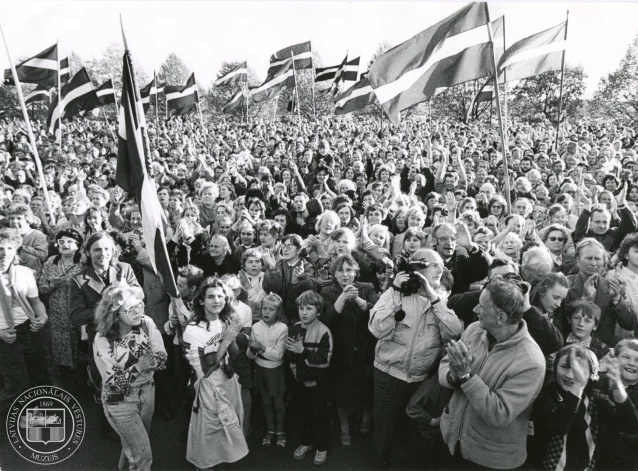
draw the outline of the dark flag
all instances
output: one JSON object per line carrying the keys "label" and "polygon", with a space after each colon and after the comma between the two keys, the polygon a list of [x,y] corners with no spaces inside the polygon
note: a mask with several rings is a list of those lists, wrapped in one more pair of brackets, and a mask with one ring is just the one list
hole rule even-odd
{"label": "dark flag", "polygon": [[294,76],[294,71],[292,65],[293,61],[289,58],[287,61],[283,61],[280,65],[270,68],[266,80],[258,87],[251,90],[251,96],[254,102],[259,103],[275,97],[279,92],[285,88],[293,88],[295,83]]}
{"label": "dark flag", "polygon": [[109,104],[115,104],[116,101],[115,92],[112,79],[109,79],[106,81],[95,90],[99,100],[100,106],[103,106]]}
{"label": "dark flag", "polygon": [[193,72],[184,86],[166,86],[164,90],[167,102],[167,107],[169,111],[169,116],[179,116],[196,110],[197,103],[199,102],[197,87],[194,73]]}
{"label": "dark flag", "polygon": [[160,84],[156,87],[156,79],[154,78],[148,85],[140,89],[140,93],[145,113],[151,104],[151,97],[153,97],[153,104],[156,104],[157,97],[162,93],[164,93],[165,88],[165,84]]}
{"label": "dark flag", "polygon": [[90,110],[99,106],[99,101],[95,89],[85,68],[81,68],[71,79],[68,83],[61,88],[62,99],[60,104],[59,97],[56,96],[50,106],[47,122],[47,130],[54,135],[59,128],[61,119],[71,117],[77,115],[82,111]]}
{"label": "dark flag", "polygon": [[335,114],[338,115],[345,114],[362,109],[371,104],[377,102],[374,92],[367,78],[365,78],[360,80],[352,87],[345,91],[336,98],[336,103]]}
{"label": "dark flag", "polygon": [[295,70],[309,69],[312,68],[312,53],[310,40],[307,42],[298,44],[284,48],[271,55],[270,62],[270,67],[268,73],[269,75],[272,68],[281,65],[294,55],[294,64]]}
{"label": "dark flag", "polygon": [[70,71],[68,58],[64,58],[60,60],[60,81],[62,85],[66,84],[70,78]]}
{"label": "dark flag", "polygon": [[118,157],[116,171],[116,183],[128,193],[133,194],[141,212],[144,239],[152,267],[161,279],[168,294],[174,297],[179,297],[175,283],[167,251],[163,224],[164,214],[159,202],[155,185],[150,168],[150,150],[145,117],[138,86],[136,82],[129,51],[126,50],[123,59],[122,94],[119,121]]}
{"label": "dark flag", "polygon": [[[58,58],[57,43],[38,54],[24,61],[15,67],[19,81],[23,84],[29,83],[30,84],[57,86],[58,80]],[[4,77],[5,81],[5,85],[15,85],[12,75],[11,69],[5,69]]]}
{"label": "dark flag", "polygon": [[39,85],[31,92],[25,96],[25,104],[29,104],[41,101],[46,101],[50,102],[51,99],[50,86]]}
{"label": "dark flag", "polygon": [[247,66],[246,62],[243,62],[223,76],[217,79],[214,83],[215,86],[228,85],[239,83],[247,83]]}
{"label": "dark flag", "polygon": [[296,113],[298,110],[298,102],[297,91],[296,86],[294,89],[293,87],[287,106],[287,111],[292,113]]}
{"label": "dark flag", "polygon": [[230,100],[223,105],[222,110],[223,113],[228,113],[236,109],[241,106],[245,103],[245,94],[244,90],[238,90],[230,99]]}

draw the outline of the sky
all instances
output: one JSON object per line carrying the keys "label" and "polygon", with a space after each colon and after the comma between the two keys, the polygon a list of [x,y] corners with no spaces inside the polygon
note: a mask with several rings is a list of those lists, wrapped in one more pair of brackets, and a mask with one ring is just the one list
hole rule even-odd
{"label": "sky", "polygon": [[[59,40],[62,56],[74,51],[84,59],[98,57],[111,42],[121,42],[119,15],[123,18],[129,47],[135,58],[150,76],[171,52],[175,52],[196,75],[201,86],[208,86],[225,60],[246,60],[262,79],[266,76],[270,54],[289,45],[311,40],[313,49],[320,54],[324,66],[339,64],[347,52],[351,58],[361,55],[361,72],[366,71],[368,62],[381,40],[397,45],[458,10],[465,2],[382,2],[346,1],[232,2],[146,1],[108,2],[92,1],[76,2],[12,1],[0,5],[0,20],[13,58],[32,56]],[[525,37],[556,25],[564,20],[569,9],[567,63],[582,65],[588,75],[586,95],[592,96],[600,78],[616,69],[629,44],[638,33],[638,3],[590,2],[500,2],[489,4],[491,19],[506,15],[506,46]],[[5,52],[0,54],[0,68],[8,68],[9,63]]]}

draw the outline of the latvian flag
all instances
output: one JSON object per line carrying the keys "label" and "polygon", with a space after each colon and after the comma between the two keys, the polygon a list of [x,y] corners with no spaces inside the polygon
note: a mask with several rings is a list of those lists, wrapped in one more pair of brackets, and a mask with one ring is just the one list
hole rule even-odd
{"label": "latvian flag", "polygon": [[217,79],[214,83],[215,86],[228,85],[239,83],[247,83],[247,65],[245,61],[223,76]]}
{"label": "latvian flag", "polygon": [[340,115],[345,114],[362,109],[371,104],[377,102],[374,92],[367,78],[363,78],[356,83],[355,85],[344,92],[336,98],[336,103],[335,114]]}
{"label": "latvian flag", "polygon": [[[28,59],[16,66],[16,72],[20,83],[25,83],[43,85],[57,86],[58,80],[58,59],[57,44],[55,44],[35,56]],[[5,85],[15,85],[11,69],[5,69],[4,77],[5,79]]]}
{"label": "latvian flag", "polygon": [[377,98],[391,121],[397,126],[400,121],[400,112],[433,96],[444,89],[471,80],[492,75],[492,46],[489,39],[487,3],[469,3],[456,13],[416,35],[411,39],[381,55],[374,63],[369,72],[368,78]]}
{"label": "latvian flag", "polygon": [[192,74],[184,86],[165,86],[165,94],[167,102],[167,107],[169,111],[169,116],[179,116],[195,110],[196,106],[199,101],[196,82],[194,72]]}
{"label": "latvian flag", "polygon": [[[342,64],[324,68],[315,68],[315,82],[331,80],[335,79],[337,72],[343,68],[343,61]],[[356,58],[346,62],[344,72],[342,75],[344,81],[351,81],[356,82],[358,79],[358,68],[359,70],[360,57]]]}
{"label": "latvian flag", "polygon": [[154,96],[153,104],[156,104],[156,100],[159,95],[164,92],[165,88],[165,84],[160,84],[156,87],[156,78],[154,78],[147,86],[143,87],[140,91],[142,99],[142,103],[145,111],[147,111],[151,103],[151,96]]}
{"label": "latvian flag", "polygon": [[41,101],[50,101],[51,99],[50,86],[46,85],[47,86],[39,85],[31,92],[25,96],[25,104],[29,104]]}
{"label": "latvian flag", "polygon": [[115,92],[112,79],[109,79],[106,81],[95,90],[99,100],[100,106],[103,106],[109,104],[115,104],[116,101]]}
{"label": "latvian flag", "polygon": [[135,78],[129,51],[126,50],[123,59],[122,93],[119,121],[118,157],[116,171],[116,183],[128,193],[133,194],[141,212],[144,242],[153,268],[161,279],[168,294],[174,297],[179,297],[174,280],[167,251],[163,223],[163,212],[158,199],[154,181],[150,172],[150,150],[146,124],[140,93]]}
{"label": "latvian flag", "polygon": [[271,66],[267,77],[263,84],[258,87],[251,90],[251,96],[254,102],[258,103],[266,101],[274,97],[283,89],[287,87],[290,88],[294,87],[294,71],[292,65],[292,60],[288,58],[288,60],[275,67]]}
{"label": "latvian flag", "polygon": [[520,40],[507,49],[498,62],[499,82],[503,80],[503,73],[505,73],[508,82],[531,77],[551,71],[560,70],[566,47],[566,21],[552,28]]}
{"label": "latvian flag", "polygon": [[284,48],[271,55],[270,62],[270,67],[267,74],[270,75],[272,69],[283,64],[294,55],[294,66],[296,70],[308,69],[312,69],[312,58],[311,41],[298,44]]}
{"label": "latvian flag", "polygon": [[338,94],[345,88],[349,87],[345,82],[356,82],[358,79],[358,71],[360,58],[353,59],[352,61],[347,61],[347,54],[335,75],[333,86],[333,93],[335,97]]}
{"label": "latvian flag", "polygon": [[293,113],[299,112],[298,111],[298,102],[297,91],[296,86],[294,89],[293,87],[287,106],[287,111]]}
{"label": "latvian flag", "polygon": [[90,110],[99,106],[99,101],[93,85],[85,68],[83,68],[74,75],[68,83],[61,88],[62,101],[56,96],[50,106],[47,122],[47,129],[53,135],[59,127],[62,118],[74,116],[78,114],[82,111]]}
{"label": "latvian flag", "polygon": [[60,83],[63,85],[67,83],[70,78],[70,71],[68,58],[64,58],[60,60]]}
{"label": "latvian flag", "polygon": [[228,102],[223,105],[222,110],[223,113],[228,113],[236,109],[244,104],[246,99],[244,90],[238,90],[230,99]]}

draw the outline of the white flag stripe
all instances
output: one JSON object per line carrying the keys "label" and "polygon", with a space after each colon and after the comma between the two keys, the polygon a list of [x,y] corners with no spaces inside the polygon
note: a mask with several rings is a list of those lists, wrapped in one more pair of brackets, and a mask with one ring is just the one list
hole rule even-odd
{"label": "white flag stripe", "polygon": [[268,89],[288,79],[293,76],[293,70],[291,69],[284,74],[274,78],[271,80],[263,84],[259,87],[251,90],[251,96]]}
{"label": "white flag stripe", "polygon": [[372,86],[368,86],[361,88],[357,90],[353,90],[351,94],[338,101],[335,106],[338,108],[342,107],[349,101],[360,96],[366,95],[373,92]]}
{"label": "white flag stripe", "polygon": [[421,66],[415,69],[408,71],[393,82],[383,85],[375,90],[376,95],[380,103],[383,104],[391,100],[413,85],[436,63],[446,58],[456,55],[468,48],[489,42],[489,36],[486,24],[454,36],[443,39],[440,43],[441,47],[429,57],[427,61]]}
{"label": "white flag stripe", "polygon": [[357,65],[346,65],[343,70],[345,71],[343,72],[358,72],[359,66]]}
{"label": "white flag stripe", "polygon": [[237,95],[233,97],[233,99],[225,106],[231,105],[235,103],[240,100],[243,96],[243,94],[242,93],[238,93]]}
{"label": "white flag stripe", "polygon": [[68,73],[70,73],[70,69],[68,67],[66,68],[60,69],[60,75],[70,74]]}
{"label": "white flag stripe", "polygon": [[145,97],[141,98],[141,102],[142,104],[146,104],[150,103],[150,96]]}
{"label": "white flag stripe", "polygon": [[501,70],[516,63],[532,59],[537,57],[566,49],[566,40],[558,41],[549,44],[543,45],[533,49],[525,50],[512,56],[500,66]]}
{"label": "white flag stripe", "polygon": [[31,98],[41,95],[46,95],[44,96],[50,97],[50,92],[46,90],[39,90],[37,89],[25,96],[25,101],[27,101]]}
{"label": "white flag stripe", "polygon": [[102,89],[104,90],[100,90],[96,91],[97,96],[99,97],[110,94],[115,94],[114,89]]}
{"label": "white flag stripe", "polygon": [[47,69],[52,70],[58,70],[58,64],[57,60],[51,59],[33,58],[27,61],[20,65],[22,66],[26,66],[30,67]]}
{"label": "white flag stripe", "polygon": [[51,119],[51,126],[54,127],[56,122],[60,117],[60,110],[65,108],[68,103],[81,96],[94,90],[94,85],[90,82],[84,84],[79,87],[72,90],[62,99],[62,108],[59,101],[56,107],[53,111]]}
{"label": "white flag stripe", "polygon": [[167,101],[171,101],[190,95],[194,94],[196,91],[197,87],[196,85],[192,85],[192,86],[180,92],[176,92],[170,93],[166,95],[166,99]]}
{"label": "white flag stripe", "polygon": [[246,68],[242,68],[237,70],[229,72],[228,74],[215,81],[215,85],[217,86],[222,84],[226,82],[232,78],[233,77],[240,74],[247,74],[247,70]]}
{"label": "white flag stripe", "polygon": [[[294,55],[294,60],[297,61],[299,60],[312,58],[312,52],[308,51],[297,55]],[[291,58],[285,58],[287,59],[278,60],[280,61],[271,62],[269,66],[271,68],[283,64],[288,60]]]}

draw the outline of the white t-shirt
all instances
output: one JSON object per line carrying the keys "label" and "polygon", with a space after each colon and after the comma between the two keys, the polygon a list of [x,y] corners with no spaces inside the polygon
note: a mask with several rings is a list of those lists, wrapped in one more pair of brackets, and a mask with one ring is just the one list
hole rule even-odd
{"label": "white t-shirt", "polygon": [[183,341],[190,345],[189,350],[186,356],[198,377],[202,377],[204,373],[201,366],[201,360],[204,355],[217,352],[223,338],[223,321],[219,320],[209,322],[207,327],[206,322],[202,321],[197,324],[188,324],[184,330]]}
{"label": "white t-shirt", "polygon": [[[27,267],[17,265],[15,268],[16,281],[15,282],[15,287],[18,292],[24,295],[28,298],[33,298],[38,297],[38,291],[34,271]],[[29,318],[14,298],[12,301],[13,306],[12,313],[14,321],[14,325],[17,326],[27,321]],[[0,329],[4,330],[8,328],[8,326],[3,312],[0,312]],[[6,287],[8,283],[8,278],[4,274],[0,274],[0,280],[4,285]],[[9,288],[4,289],[9,293]],[[2,309],[0,305],[0,311]]]}

